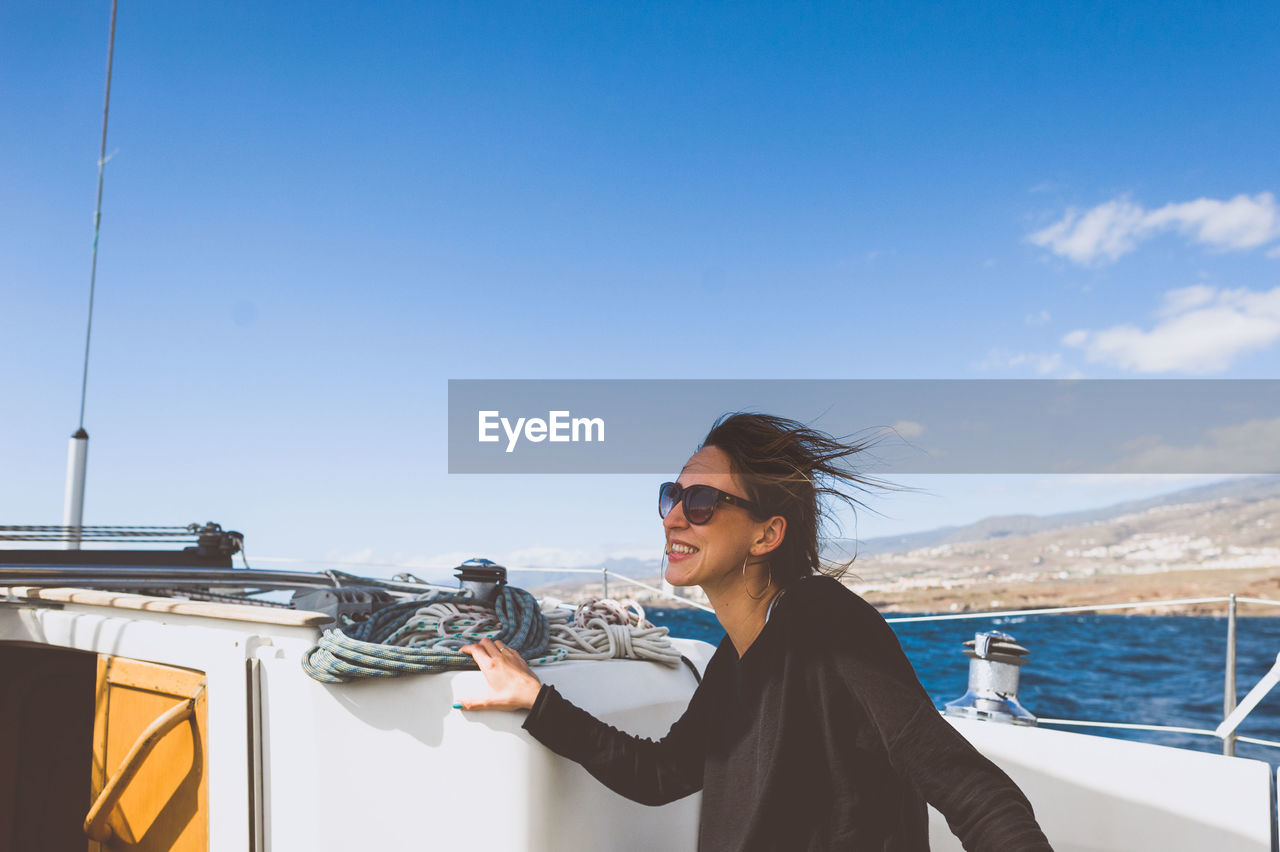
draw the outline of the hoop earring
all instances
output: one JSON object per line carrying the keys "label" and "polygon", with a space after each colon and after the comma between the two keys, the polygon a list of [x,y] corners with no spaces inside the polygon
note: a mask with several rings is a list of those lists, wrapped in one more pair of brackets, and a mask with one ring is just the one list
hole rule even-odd
{"label": "hoop earring", "polygon": [[757,601],[762,601],[766,597],[772,582],[771,569],[771,565],[767,565],[768,574],[766,583],[763,587],[759,596],[751,593],[745,577],[745,570],[749,561],[749,553],[744,562],[742,573],[744,588],[749,597]]}

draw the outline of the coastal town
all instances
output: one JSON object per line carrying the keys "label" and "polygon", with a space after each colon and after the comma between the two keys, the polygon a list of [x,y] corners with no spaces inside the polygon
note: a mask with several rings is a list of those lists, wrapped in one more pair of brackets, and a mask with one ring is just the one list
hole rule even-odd
{"label": "coastal town", "polygon": [[[1029,532],[1003,530],[994,518],[975,526],[985,537],[882,552],[873,540],[854,560],[843,577],[846,584],[885,613],[948,613],[1145,601],[1185,600],[1234,594],[1243,597],[1280,599],[1280,489],[1253,484],[1238,495],[1199,500],[1174,501],[1070,525]],[[559,582],[538,591],[566,599],[601,594],[603,580],[591,575],[588,582]],[[1154,605],[1126,613],[1221,615],[1222,603],[1189,603],[1172,606]],[[647,606],[671,605],[660,594],[614,579],[609,594],[630,597]],[[654,587],[662,585],[655,561],[646,572],[629,575]],[[1267,610],[1241,605],[1240,615],[1275,615]],[[696,601],[699,590],[680,590],[676,593]],[[951,535],[964,539],[963,530]]]}

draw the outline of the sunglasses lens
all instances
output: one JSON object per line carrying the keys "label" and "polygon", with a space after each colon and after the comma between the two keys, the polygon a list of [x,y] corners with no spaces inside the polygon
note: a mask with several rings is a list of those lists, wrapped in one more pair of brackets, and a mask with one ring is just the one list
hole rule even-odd
{"label": "sunglasses lens", "polygon": [[661,485],[659,495],[659,510],[660,518],[665,518],[675,506],[679,499],[679,486],[675,483],[668,482]]}
{"label": "sunglasses lens", "polygon": [[713,515],[718,499],[718,492],[712,487],[695,485],[684,490],[684,509],[687,519],[693,524],[706,524]]}

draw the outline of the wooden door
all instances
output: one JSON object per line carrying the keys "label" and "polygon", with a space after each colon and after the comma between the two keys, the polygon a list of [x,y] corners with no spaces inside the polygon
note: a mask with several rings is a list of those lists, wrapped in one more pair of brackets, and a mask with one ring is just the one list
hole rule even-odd
{"label": "wooden door", "polygon": [[99,656],[92,775],[92,789],[95,799],[147,727],[176,705],[195,697],[194,714],[159,740],[126,788],[107,820],[114,836],[103,844],[88,840],[89,852],[122,852],[126,850],[204,852],[208,845],[207,767],[205,675],[198,671],[105,656]]}

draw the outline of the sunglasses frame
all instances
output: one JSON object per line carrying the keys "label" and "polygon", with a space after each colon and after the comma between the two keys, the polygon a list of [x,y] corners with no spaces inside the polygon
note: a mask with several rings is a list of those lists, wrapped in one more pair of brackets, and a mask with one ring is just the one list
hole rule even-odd
{"label": "sunglasses frame", "polygon": [[[692,524],[700,526],[710,522],[714,517],[716,510],[721,503],[738,506],[758,515],[764,513],[759,505],[745,498],[739,497],[708,485],[696,484],[685,487],[676,482],[663,482],[659,489],[659,516],[664,519],[678,504],[683,506],[686,519]],[[710,491],[715,493],[716,499],[711,505],[704,520],[696,520],[690,516],[686,499],[691,492],[696,493]],[[663,496],[669,486],[676,490],[670,507],[665,514],[662,510]]]}

